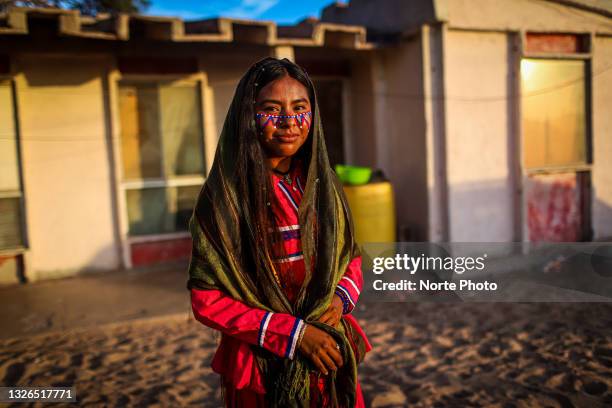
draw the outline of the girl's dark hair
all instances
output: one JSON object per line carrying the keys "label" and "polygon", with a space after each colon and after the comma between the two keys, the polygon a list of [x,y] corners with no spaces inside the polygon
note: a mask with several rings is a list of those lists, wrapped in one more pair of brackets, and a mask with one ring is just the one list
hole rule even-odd
{"label": "girl's dark hair", "polygon": [[[262,60],[253,65],[240,81],[230,109],[238,117],[232,118],[237,128],[231,134],[236,139],[232,141],[237,147],[237,155],[234,169],[243,218],[245,224],[240,226],[243,243],[248,243],[248,248],[242,247],[252,261],[259,258],[255,255],[261,250],[272,258],[272,245],[279,237],[271,207],[276,204],[268,168],[266,166],[264,150],[258,139],[259,130],[255,118],[255,101],[261,89],[271,82],[288,75],[303,84],[308,91],[313,115],[310,122],[314,125],[316,100],[314,86],[305,71],[296,64],[286,59],[281,60],[269,57]],[[308,137],[293,159],[298,159],[302,164],[304,169],[308,169],[312,148],[312,129],[315,127],[311,125]],[[246,219],[251,219],[251,226],[247,225]],[[250,271],[255,278],[256,271]],[[258,268],[264,265],[253,265]],[[252,225],[254,230],[249,231]]]}

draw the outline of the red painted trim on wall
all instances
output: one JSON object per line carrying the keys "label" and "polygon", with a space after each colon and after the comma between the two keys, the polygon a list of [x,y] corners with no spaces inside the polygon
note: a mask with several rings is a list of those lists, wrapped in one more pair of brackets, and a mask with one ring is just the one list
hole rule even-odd
{"label": "red painted trim on wall", "polygon": [[534,242],[575,242],[580,240],[583,235],[582,228],[583,224],[581,207],[582,201],[580,179],[576,173],[562,173],[558,174],[534,175],[527,177],[527,198],[529,241]]}
{"label": "red painted trim on wall", "polygon": [[190,256],[192,244],[191,238],[178,239],[138,243],[131,244],[131,258],[133,267],[147,266],[174,261],[188,260]]}
{"label": "red painted trim on wall", "polygon": [[574,34],[562,34],[540,33],[526,33],[526,52],[555,53],[581,53],[588,52],[588,45],[586,37],[584,35]]}

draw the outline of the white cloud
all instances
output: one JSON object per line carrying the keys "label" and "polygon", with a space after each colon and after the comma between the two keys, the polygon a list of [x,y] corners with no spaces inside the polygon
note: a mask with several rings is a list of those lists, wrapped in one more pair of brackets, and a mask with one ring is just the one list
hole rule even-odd
{"label": "white cloud", "polygon": [[241,0],[239,5],[221,13],[225,17],[231,17],[238,18],[253,19],[257,18],[271,8],[278,4],[280,0]]}

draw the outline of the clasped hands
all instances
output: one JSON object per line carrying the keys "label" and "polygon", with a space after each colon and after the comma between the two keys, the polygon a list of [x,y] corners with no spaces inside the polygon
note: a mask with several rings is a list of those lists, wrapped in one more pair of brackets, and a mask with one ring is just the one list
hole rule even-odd
{"label": "clasped hands", "polygon": [[[307,324],[302,338],[298,346],[300,352],[310,359],[320,372],[326,375],[331,371],[335,371],[344,364],[338,345],[334,338],[324,331],[312,325]],[[343,311],[343,305],[342,301],[338,295],[334,295],[331,303],[328,308],[318,320],[319,322],[327,324],[333,327],[338,327]]]}

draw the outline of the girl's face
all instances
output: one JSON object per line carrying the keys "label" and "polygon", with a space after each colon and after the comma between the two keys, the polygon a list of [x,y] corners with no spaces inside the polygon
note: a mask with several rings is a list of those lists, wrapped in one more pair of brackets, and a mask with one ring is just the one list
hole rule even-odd
{"label": "girl's face", "polygon": [[259,131],[259,139],[268,158],[285,158],[293,156],[307,139],[312,119],[311,108],[307,88],[294,78],[287,75],[269,83],[260,90],[256,100],[256,120]]}

